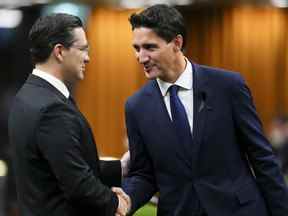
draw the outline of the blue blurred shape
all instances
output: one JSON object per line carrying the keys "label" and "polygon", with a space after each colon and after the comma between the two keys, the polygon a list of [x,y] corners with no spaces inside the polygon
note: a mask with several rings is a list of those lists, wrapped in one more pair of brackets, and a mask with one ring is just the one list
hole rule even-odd
{"label": "blue blurred shape", "polygon": [[90,13],[90,9],[91,10],[89,6],[82,4],[75,3],[69,2],[62,2],[60,3],[59,3],[47,5],[43,8],[42,15],[45,15],[53,13],[65,13],[77,16],[82,20],[84,24],[86,23]]}

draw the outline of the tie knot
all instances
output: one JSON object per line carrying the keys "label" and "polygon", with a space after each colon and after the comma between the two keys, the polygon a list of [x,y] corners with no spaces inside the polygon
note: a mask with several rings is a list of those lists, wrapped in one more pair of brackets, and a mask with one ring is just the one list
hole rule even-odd
{"label": "tie knot", "polygon": [[71,103],[74,105],[76,104],[74,98],[70,95],[68,99],[70,102]]}
{"label": "tie knot", "polygon": [[173,85],[169,87],[170,94],[173,95],[177,95],[178,89],[179,91],[179,86],[175,85]]}

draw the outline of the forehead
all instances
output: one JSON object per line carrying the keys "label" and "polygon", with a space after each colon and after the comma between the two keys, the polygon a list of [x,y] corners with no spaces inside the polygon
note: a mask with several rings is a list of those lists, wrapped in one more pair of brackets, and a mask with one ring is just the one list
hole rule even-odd
{"label": "forehead", "polygon": [[83,28],[82,27],[78,27],[78,28],[73,29],[73,31],[72,31],[74,36],[75,42],[73,43],[81,45],[86,45],[87,43],[86,33],[85,32]]}
{"label": "forehead", "polygon": [[165,40],[158,36],[152,29],[144,27],[134,28],[132,35],[132,42],[135,46],[137,44],[154,43],[158,43],[165,42]]}

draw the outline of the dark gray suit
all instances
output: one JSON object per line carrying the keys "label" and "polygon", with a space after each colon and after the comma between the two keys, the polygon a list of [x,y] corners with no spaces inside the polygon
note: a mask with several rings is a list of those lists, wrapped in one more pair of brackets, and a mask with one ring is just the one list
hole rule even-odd
{"label": "dark gray suit", "polygon": [[[74,104],[55,88],[44,80],[34,75],[30,75],[26,82],[17,94],[10,113],[9,124],[9,131],[10,141],[14,150],[14,162],[18,197],[21,215],[27,216],[34,215],[62,215],[114,215],[118,205],[118,200],[116,195],[104,184],[118,186],[121,182],[121,167],[119,161],[102,163],[98,158],[97,151],[92,132],[87,121]],[[102,165],[105,167],[103,172]]]}

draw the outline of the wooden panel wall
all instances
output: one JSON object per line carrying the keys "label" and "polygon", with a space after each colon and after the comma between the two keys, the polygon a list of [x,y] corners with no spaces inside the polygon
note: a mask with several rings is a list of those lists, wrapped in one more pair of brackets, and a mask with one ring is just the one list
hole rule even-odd
{"label": "wooden panel wall", "polygon": [[137,90],[143,79],[139,71],[139,67],[136,61],[131,44],[132,35],[128,21],[129,14],[133,11],[125,11],[105,9],[96,9],[92,14],[87,30],[88,39],[90,44],[90,62],[85,73],[85,80],[81,82],[76,91],[76,98],[80,106],[81,110],[88,119],[92,127],[95,136],[100,155],[105,156],[119,156],[125,151],[126,133],[124,126],[124,105],[127,97]]}
{"label": "wooden panel wall", "polygon": [[285,26],[287,22],[285,11],[269,7],[261,7],[241,6],[243,7],[227,8],[222,9],[212,8],[205,10],[201,9],[185,11],[185,17],[190,28],[189,38],[191,38],[187,51],[188,56],[200,63],[232,70],[240,72],[246,80],[252,92],[257,109],[264,124],[266,131],[271,121],[275,116],[287,111],[287,106],[284,108],[285,97],[283,93],[285,84],[283,80],[286,70],[285,62],[286,54],[283,48],[285,47],[287,38],[284,37]]}
{"label": "wooden panel wall", "polygon": [[[257,7],[241,6],[243,7],[219,8],[200,8],[196,9],[188,8],[180,9],[185,17],[189,31],[189,35],[187,43],[186,56],[198,63],[219,67],[241,72],[247,81],[253,94],[257,109],[266,129],[275,115],[288,111],[288,98],[287,53],[288,47],[286,30],[288,26],[287,11],[268,7]],[[97,141],[98,148],[102,156],[121,156],[126,149],[125,144],[126,132],[124,124],[124,104],[128,96],[132,94],[145,82],[141,66],[136,62],[131,45],[131,30],[127,19],[133,11],[129,10],[125,11],[113,9],[94,9],[88,27],[88,38],[91,48],[90,55],[91,61],[87,69],[85,80],[81,82],[76,91],[76,97],[81,109],[91,124]]]}

